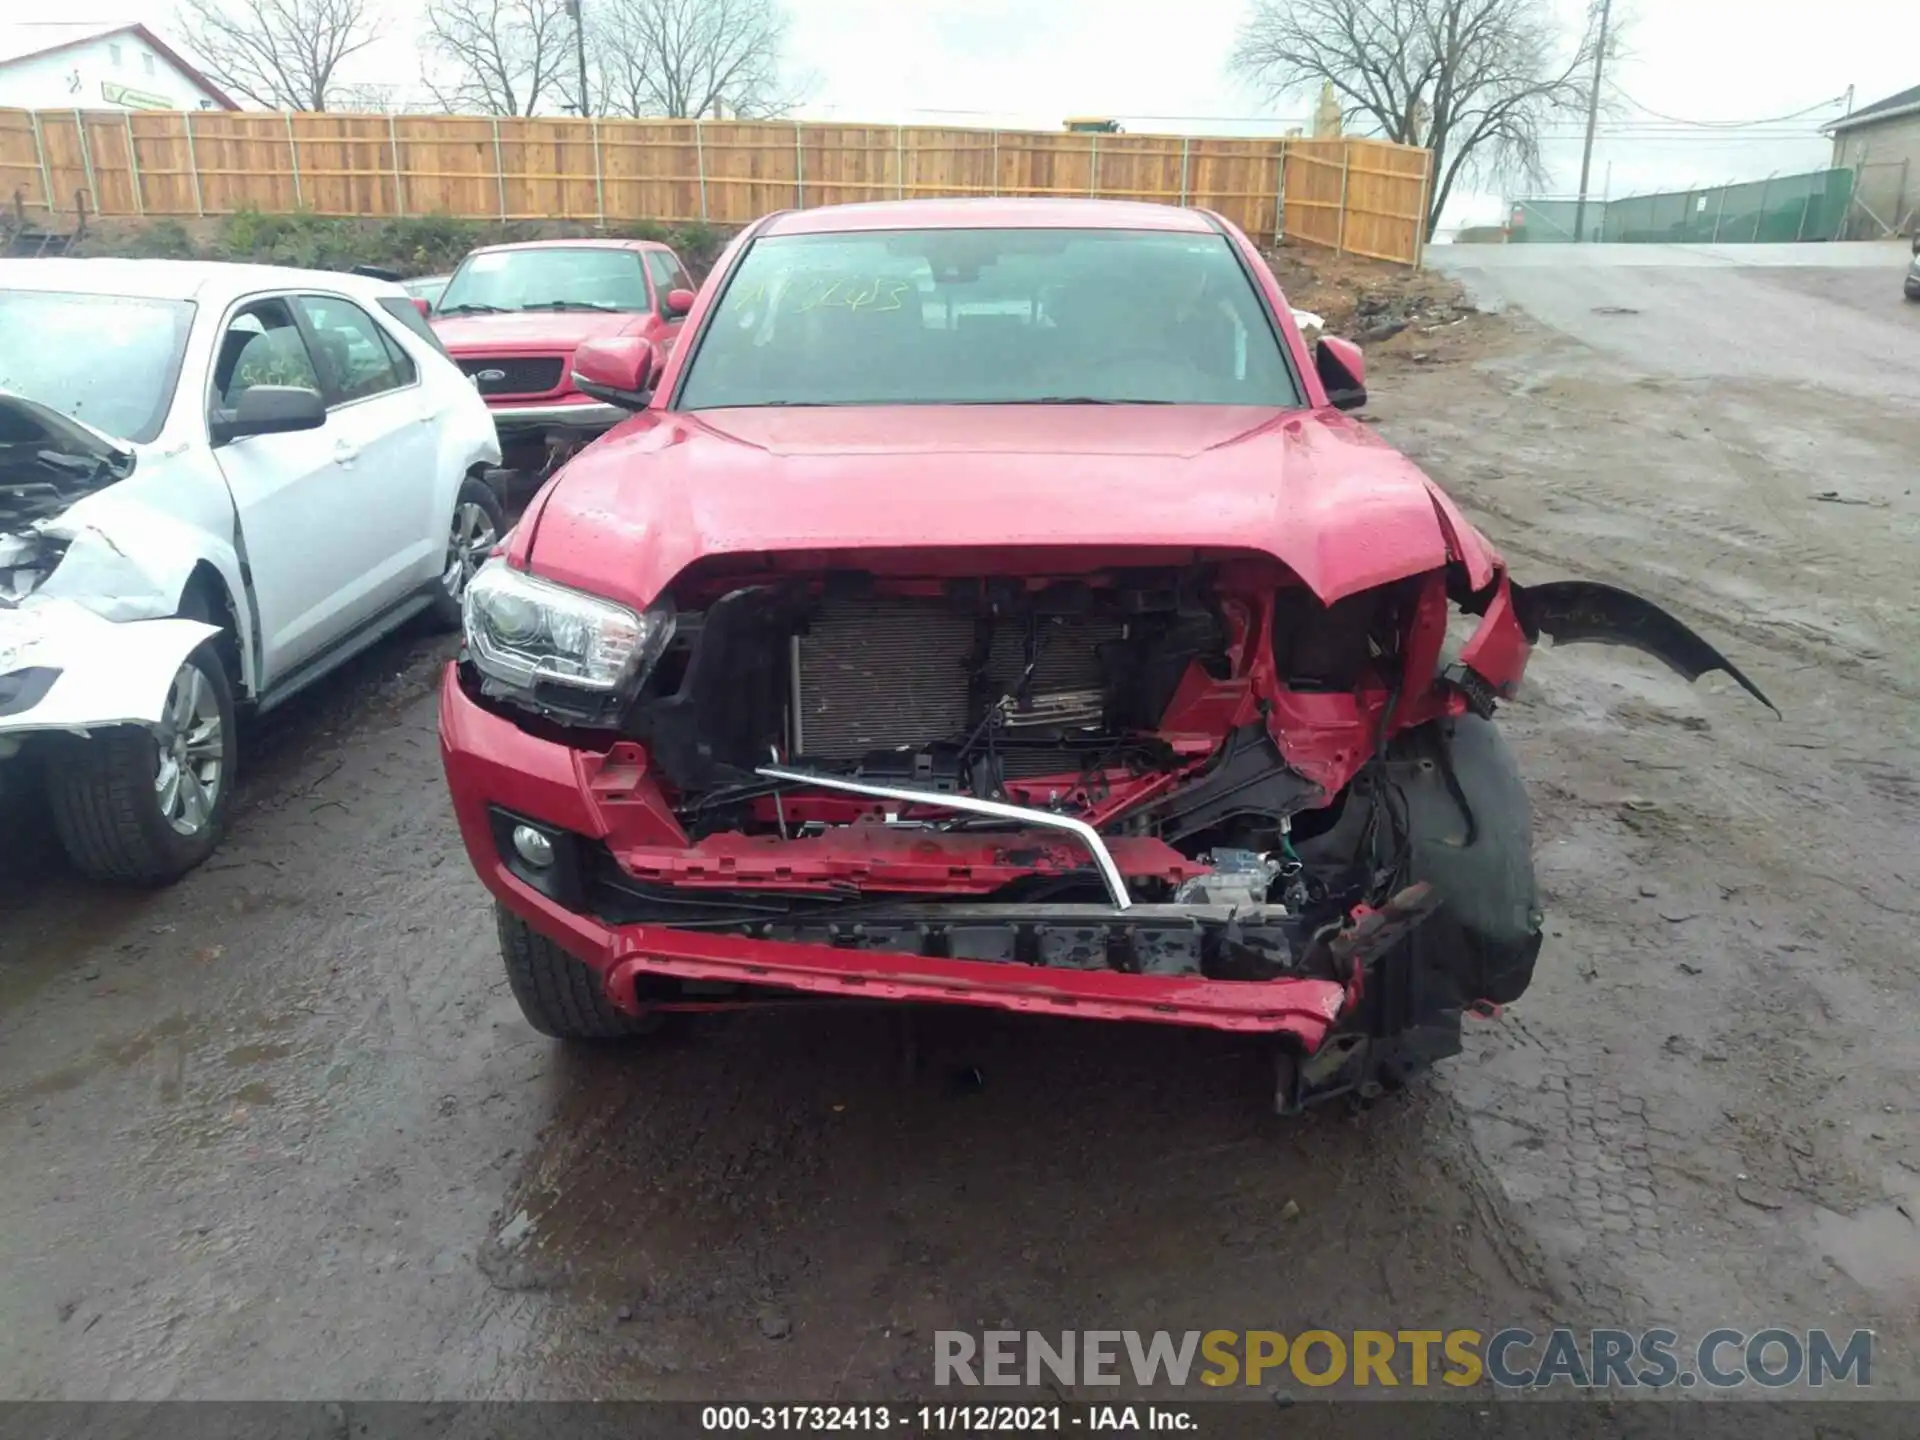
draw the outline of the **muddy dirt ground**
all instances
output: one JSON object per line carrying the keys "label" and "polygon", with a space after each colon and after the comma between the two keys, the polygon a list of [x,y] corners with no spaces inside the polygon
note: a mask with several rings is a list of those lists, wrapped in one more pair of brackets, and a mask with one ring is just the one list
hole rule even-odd
{"label": "muddy dirt ground", "polygon": [[[1520,313],[1382,348],[1371,416],[1458,496],[1527,580],[1580,575],[1640,588],[1718,638],[1779,704],[1778,721],[1716,675],[1692,687],[1630,654],[1544,650],[1505,719],[1529,774],[1552,936],[1530,995],[1468,1035],[1468,1053],[1396,1102],[1281,1121],[1264,1112],[1267,1074],[1256,1049],[1209,1035],[960,1014],[926,1019],[909,1069],[894,1016],[865,1010],[709,1019],[641,1051],[570,1054],[525,1029],[504,986],[484,895],[468,872],[441,795],[430,692],[449,646],[425,637],[391,644],[254,735],[231,839],[210,866],[158,895],[107,893],[69,877],[16,807],[0,916],[0,1391],[16,1397],[876,1397],[928,1392],[932,1331],[948,1327],[1385,1328],[1575,1324],[1875,1327],[1877,1390],[1920,1394],[1920,1110],[1916,733],[1920,307],[1901,306],[1892,274],[1724,269],[1586,276],[1553,326]],[[1820,343],[1761,362],[1752,354],[1811,332]]]}

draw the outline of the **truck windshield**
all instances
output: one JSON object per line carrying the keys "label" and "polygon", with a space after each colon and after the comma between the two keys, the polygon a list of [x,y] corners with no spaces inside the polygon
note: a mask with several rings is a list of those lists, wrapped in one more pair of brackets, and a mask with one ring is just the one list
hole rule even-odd
{"label": "truck windshield", "polygon": [[755,242],[731,276],[688,364],[678,403],[684,409],[786,405],[1159,403],[1292,406],[1301,400],[1265,306],[1223,235],[1132,230],[942,229],[770,237]]}
{"label": "truck windshield", "polygon": [[645,311],[650,307],[641,254],[630,250],[609,248],[542,247],[538,249],[481,251],[466,258],[434,303],[435,314],[446,315],[551,309]]}
{"label": "truck windshield", "polygon": [[189,301],[34,290],[0,290],[0,390],[23,396],[122,440],[140,443],[154,440],[164,425],[177,382],[195,307]]}

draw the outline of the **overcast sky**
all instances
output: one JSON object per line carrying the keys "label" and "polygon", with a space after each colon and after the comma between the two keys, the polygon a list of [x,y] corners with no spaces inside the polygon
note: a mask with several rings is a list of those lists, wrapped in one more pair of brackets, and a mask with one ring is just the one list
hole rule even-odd
{"label": "overcast sky", "polygon": [[[1109,115],[1133,130],[1275,134],[1305,117],[1309,103],[1275,104],[1235,86],[1224,64],[1251,0],[789,0],[792,68],[814,78],[804,116],[876,123],[938,123],[1056,128],[1066,116]],[[1603,93],[1613,107],[1596,145],[1592,189],[1618,195],[1819,168],[1831,153],[1817,126],[1842,112],[1837,104],[1802,118],[1740,130],[1717,130],[1673,122],[1740,122],[1788,115],[1839,97],[1852,85],[1859,105],[1920,82],[1920,12],[1912,0],[1777,0],[1614,0],[1628,50]],[[353,78],[417,89],[417,6],[388,5],[387,38]],[[1580,140],[1574,125],[1551,141],[1549,193],[1570,193],[1577,187]],[[1461,197],[1447,217],[1448,224],[1498,221],[1504,211],[1497,188]],[[1557,0],[1576,24],[1585,0]],[[143,18],[131,2],[101,18]]]}

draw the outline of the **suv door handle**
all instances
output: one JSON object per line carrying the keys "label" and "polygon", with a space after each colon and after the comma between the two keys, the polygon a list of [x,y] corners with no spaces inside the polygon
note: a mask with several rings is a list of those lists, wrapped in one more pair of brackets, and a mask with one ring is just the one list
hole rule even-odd
{"label": "suv door handle", "polygon": [[349,466],[358,458],[359,449],[348,441],[343,439],[336,442],[333,453],[336,463],[345,466]]}

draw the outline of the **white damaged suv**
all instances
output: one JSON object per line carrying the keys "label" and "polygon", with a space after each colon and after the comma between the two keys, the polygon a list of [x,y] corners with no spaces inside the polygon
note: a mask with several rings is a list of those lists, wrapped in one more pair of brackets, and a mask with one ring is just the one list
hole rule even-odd
{"label": "white damaged suv", "polygon": [[501,506],[483,473],[500,462],[495,426],[479,394],[445,355],[401,286],[351,275],[229,264],[94,259],[0,260],[0,801],[29,774],[42,777],[58,837],[78,869],[98,878],[151,885],[178,878],[217,846],[229,809],[236,756],[235,713],[269,709],[418,614],[457,627],[465,583],[505,530]]}

